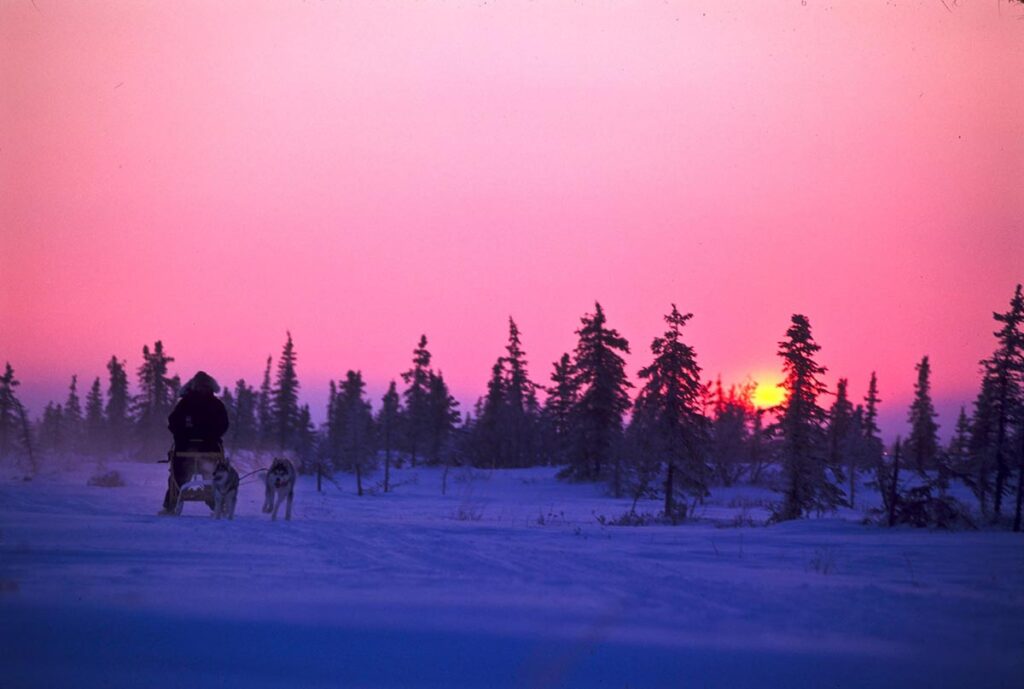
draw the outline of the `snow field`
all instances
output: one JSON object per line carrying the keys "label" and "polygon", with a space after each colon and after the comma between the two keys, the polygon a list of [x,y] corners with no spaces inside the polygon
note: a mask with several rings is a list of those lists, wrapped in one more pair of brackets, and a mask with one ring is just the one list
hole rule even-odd
{"label": "snow field", "polygon": [[[393,472],[394,492],[356,497],[352,477],[340,474],[317,494],[314,477],[300,477],[292,522],[272,522],[260,512],[263,489],[256,476],[243,481],[235,521],[213,521],[205,504],[187,503],[182,518],[156,516],[166,483],[166,464],[104,463],[122,475],[124,487],[87,486],[98,467],[83,460],[69,469],[23,481],[11,473],[0,482],[0,644],[0,686],[486,687],[1020,687],[1024,675],[1024,538],[1005,532],[932,532],[864,526],[859,510],[767,527],[732,525],[764,522],[773,493],[749,485],[717,490],[694,522],[679,526],[613,527],[598,522],[622,515],[631,501],[608,498],[600,486],[561,483],[550,468],[499,471],[453,470],[442,497],[440,469],[404,468]],[[656,512],[657,503],[641,503],[638,510]]]}

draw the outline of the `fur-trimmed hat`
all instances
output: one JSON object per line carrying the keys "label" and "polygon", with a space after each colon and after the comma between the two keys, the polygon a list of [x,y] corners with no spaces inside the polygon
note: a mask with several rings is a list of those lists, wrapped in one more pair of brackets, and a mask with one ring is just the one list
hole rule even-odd
{"label": "fur-trimmed hat", "polygon": [[220,391],[220,386],[210,375],[203,371],[199,371],[181,388],[180,393],[181,396],[193,391],[198,392],[203,392],[211,394],[215,394]]}

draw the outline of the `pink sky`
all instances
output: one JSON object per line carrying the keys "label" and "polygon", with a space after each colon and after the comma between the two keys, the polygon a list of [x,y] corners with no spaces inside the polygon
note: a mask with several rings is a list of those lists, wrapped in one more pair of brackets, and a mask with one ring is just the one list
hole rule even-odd
{"label": "pink sky", "polygon": [[12,1],[0,6],[0,358],[13,363],[32,406],[61,397],[72,372],[87,385],[114,352],[136,368],[142,344],[162,338],[185,376],[202,366],[223,382],[259,379],[266,355],[279,353],[287,328],[295,338],[306,399],[321,413],[328,379],[362,368],[375,395],[406,366],[421,331],[460,400],[476,399],[504,343],[509,313],[519,322],[535,379],[547,381],[551,362],[574,344],[578,318],[598,300],[632,345],[631,374],[643,363],[671,301],[696,314],[687,332],[708,375],[731,380],[778,377],[777,346],[794,311],[808,314],[831,374],[848,376],[857,398],[877,368],[890,433],[900,432],[919,357],[932,355],[935,394],[944,413],[975,396],[978,360],[993,349],[991,311],[1005,308],[1024,267],[1024,8],[1004,2],[610,3],[76,2]]}

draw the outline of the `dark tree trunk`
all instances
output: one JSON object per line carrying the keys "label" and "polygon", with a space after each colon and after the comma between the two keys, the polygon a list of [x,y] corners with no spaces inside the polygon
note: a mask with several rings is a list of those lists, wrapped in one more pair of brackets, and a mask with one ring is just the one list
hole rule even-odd
{"label": "dark tree trunk", "polygon": [[356,472],[357,490],[357,496],[363,496],[362,477],[361,465],[357,464],[355,474]]}
{"label": "dark tree trunk", "polygon": [[848,467],[849,472],[850,504],[851,509],[855,507],[855,494],[856,486],[857,470],[854,464],[852,457]]}
{"label": "dark tree trunk", "polygon": [[35,459],[32,441],[32,435],[31,426],[24,406],[18,401],[16,401],[23,439],[23,443],[27,452],[32,473],[35,474],[38,470]]}
{"label": "dark tree trunk", "polygon": [[664,510],[665,516],[675,522],[674,502],[673,498],[674,478],[674,463],[669,462],[667,468],[667,472],[665,484],[665,497]]}
{"label": "dark tree trunk", "polygon": [[1019,448],[1018,465],[1018,481],[1016,499],[1015,513],[1013,529],[1014,532],[1020,532],[1022,525],[1022,506],[1024,506],[1024,428],[1022,428],[1020,433],[1021,439],[1021,447]]}
{"label": "dark tree trunk", "polygon": [[890,487],[889,505],[888,526],[891,527],[895,525],[898,496],[899,463],[900,457],[900,446],[897,444],[894,454],[893,470],[892,481]]}
{"label": "dark tree trunk", "polygon": [[788,483],[786,491],[782,517],[783,520],[799,519],[803,515],[803,510],[800,481],[801,480],[799,468],[800,460],[797,456],[791,456],[786,460],[789,464],[787,468],[788,478]]}
{"label": "dark tree trunk", "polygon": [[1000,407],[1000,415],[998,421],[995,451],[996,467],[996,476],[993,503],[993,524],[1000,520],[1002,512],[1002,500],[1009,474],[1009,468],[1006,461],[1003,448],[1006,438],[1006,408],[1007,400],[1006,383],[1001,384]]}
{"label": "dark tree trunk", "polygon": [[1015,512],[1013,528],[1013,532],[1020,532],[1022,524],[1022,503],[1024,503],[1024,464],[1018,469],[1018,483],[1017,488]]}
{"label": "dark tree trunk", "polygon": [[983,518],[988,517],[988,487],[987,482],[989,473],[986,467],[987,459],[983,454],[979,461],[978,480],[979,499],[980,509]]}

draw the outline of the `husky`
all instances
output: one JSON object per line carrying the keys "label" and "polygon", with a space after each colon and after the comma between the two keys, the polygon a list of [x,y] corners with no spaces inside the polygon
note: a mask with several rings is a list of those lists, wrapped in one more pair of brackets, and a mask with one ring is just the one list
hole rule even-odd
{"label": "husky", "polygon": [[296,472],[294,466],[287,458],[275,458],[266,475],[266,494],[263,513],[272,513],[272,519],[276,520],[278,509],[282,501],[287,500],[285,515],[286,520],[291,520],[292,507],[296,477]]}
{"label": "husky", "polygon": [[239,473],[224,459],[218,461],[212,476],[214,507],[213,518],[218,519],[225,516],[228,520],[233,519],[237,501],[239,484]]}

